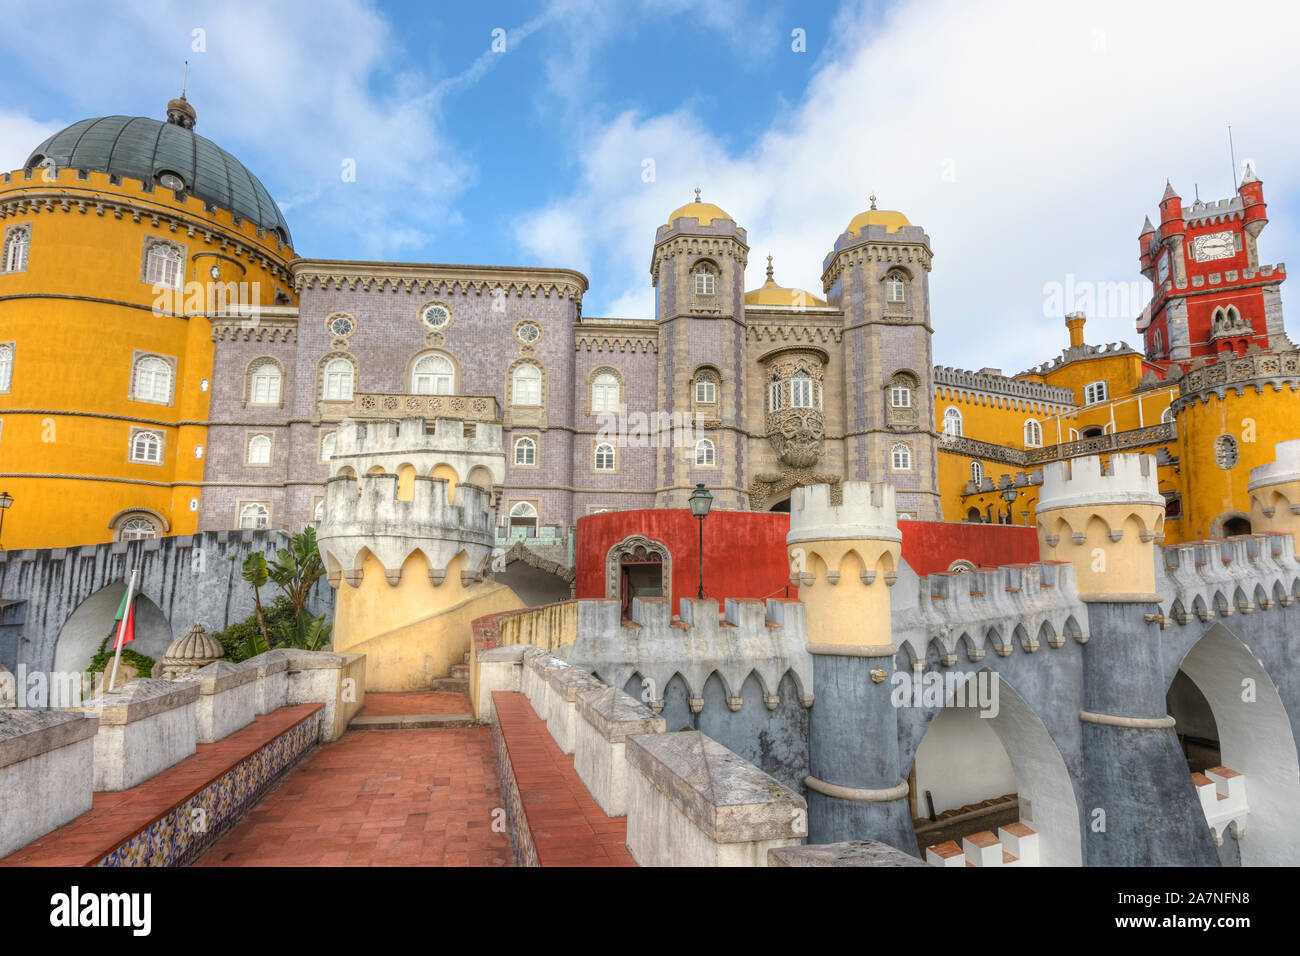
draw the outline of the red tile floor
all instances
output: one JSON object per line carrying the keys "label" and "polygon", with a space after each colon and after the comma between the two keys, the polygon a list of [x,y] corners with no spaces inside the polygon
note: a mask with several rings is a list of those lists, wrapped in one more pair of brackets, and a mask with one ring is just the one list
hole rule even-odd
{"label": "red tile floor", "polygon": [[[201,866],[396,866],[510,866],[512,861],[509,838],[503,827],[493,828],[494,811],[502,806],[490,729],[483,727],[419,730],[349,731],[339,741],[321,747],[196,863]],[[393,695],[366,695],[367,710],[375,698]]]}
{"label": "red tile floor", "polygon": [[416,715],[425,714],[469,714],[473,711],[471,700],[467,694],[436,692],[368,693],[364,697],[361,715],[368,716]]}

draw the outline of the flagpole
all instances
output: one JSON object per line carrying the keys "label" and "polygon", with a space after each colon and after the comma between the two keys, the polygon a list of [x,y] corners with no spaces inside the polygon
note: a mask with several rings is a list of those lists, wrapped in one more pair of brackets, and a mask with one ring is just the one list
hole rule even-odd
{"label": "flagpole", "polygon": [[127,622],[131,615],[131,602],[138,570],[132,570],[126,597],[126,609],[120,622],[116,638],[116,647],[112,672],[108,686],[105,690],[105,694],[112,692],[115,683],[123,645],[123,638]]}

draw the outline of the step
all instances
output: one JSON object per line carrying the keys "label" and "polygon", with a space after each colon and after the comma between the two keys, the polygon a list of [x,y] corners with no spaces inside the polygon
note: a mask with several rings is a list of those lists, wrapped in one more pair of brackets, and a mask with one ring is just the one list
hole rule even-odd
{"label": "step", "polygon": [[469,676],[469,668],[467,664],[458,664],[451,667],[449,676],[455,679],[468,680]]}
{"label": "step", "polygon": [[943,843],[930,846],[926,848],[926,861],[932,865],[943,867],[964,867],[966,863],[962,848],[954,841],[948,841]]}
{"label": "step", "polygon": [[967,861],[976,867],[988,867],[1001,865],[1004,860],[1004,849],[997,836],[990,829],[968,836],[963,839],[962,845]]}
{"label": "step", "polygon": [[433,680],[428,689],[433,692],[469,694],[469,683],[467,679],[460,679],[452,677],[447,677]]}
{"label": "step", "polygon": [[471,714],[429,714],[419,715],[396,715],[355,716],[349,723],[348,730],[394,730],[450,728],[478,726],[480,722]]}

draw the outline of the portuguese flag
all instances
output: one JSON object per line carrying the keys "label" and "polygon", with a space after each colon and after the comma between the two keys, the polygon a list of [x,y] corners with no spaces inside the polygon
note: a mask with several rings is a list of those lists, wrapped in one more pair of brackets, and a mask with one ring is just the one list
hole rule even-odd
{"label": "portuguese flag", "polygon": [[129,588],[120,605],[115,618],[116,625],[115,630],[115,650],[134,640],[134,598]]}

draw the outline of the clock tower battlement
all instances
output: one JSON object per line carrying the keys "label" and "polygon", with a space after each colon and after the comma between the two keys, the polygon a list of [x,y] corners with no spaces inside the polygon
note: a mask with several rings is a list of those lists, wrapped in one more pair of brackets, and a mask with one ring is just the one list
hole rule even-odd
{"label": "clock tower battlement", "polygon": [[1269,350],[1290,347],[1282,322],[1280,286],[1285,277],[1285,264],[1260,265],[1256,241],[1268,220],[1261,181],[1248,164],[1236,196],[1207,203],[1198,199],[1187,207],[1169,182],[1160,201],[1158,227],[1147,217],[1140,234],[1140,271],[1155,287],[1151,302],[1138,321],[1138,330],[1143,333],[1148,361],[1160,365],[1245,353],[1251,346]]}

